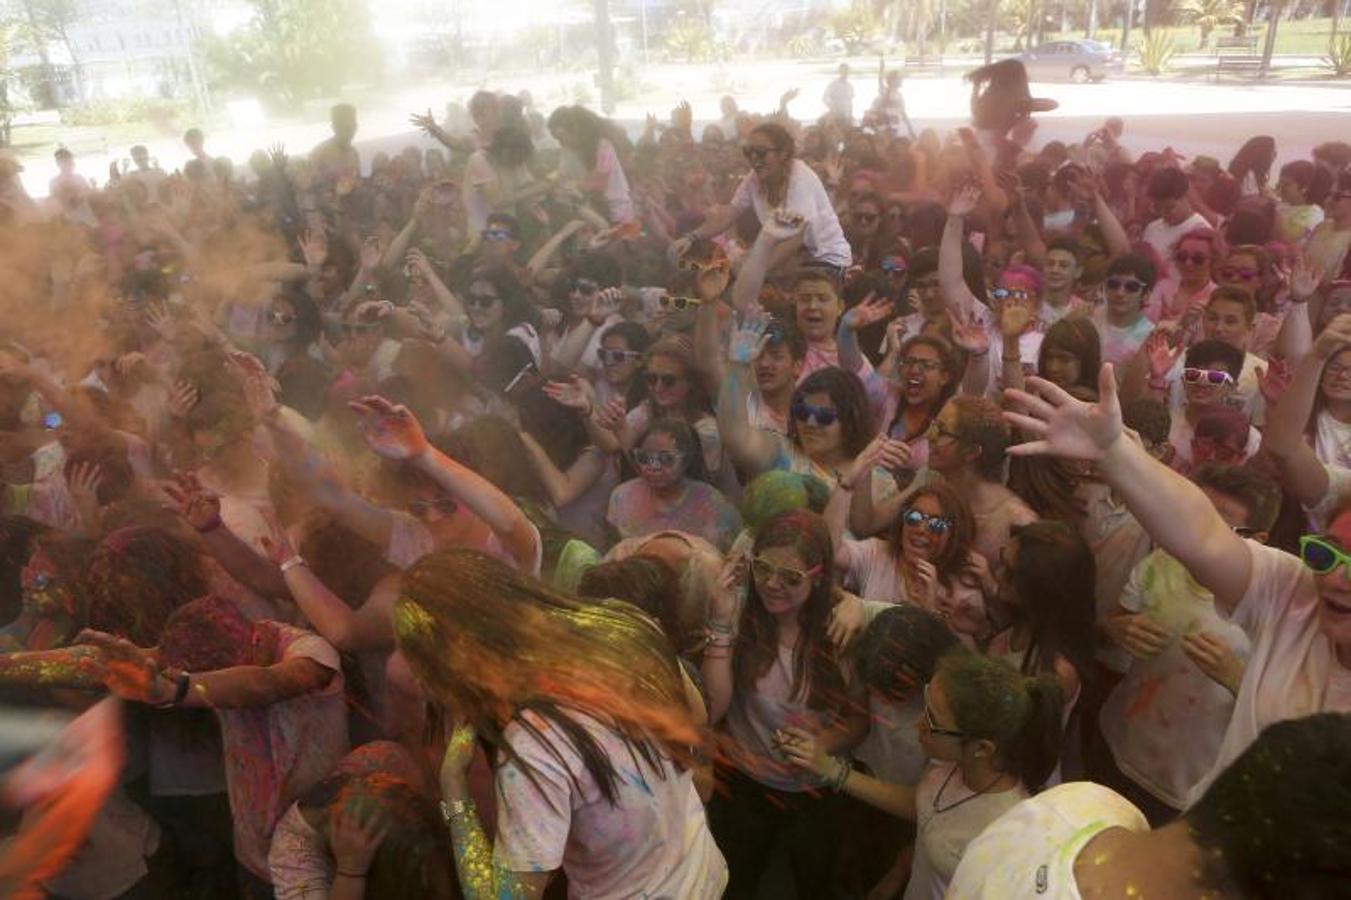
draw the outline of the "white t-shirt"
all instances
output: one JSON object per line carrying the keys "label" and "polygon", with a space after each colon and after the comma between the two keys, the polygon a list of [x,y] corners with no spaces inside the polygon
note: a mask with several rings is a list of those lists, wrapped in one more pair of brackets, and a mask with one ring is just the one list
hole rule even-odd
{"label": "white t-shirt", "polygon": [[605,799],[572,742],[549,721],[532,713],[523,714],[548,742],[547,746],[516,721],[508,726],[503,736],[533,774],[533,780],[516,761],[505,762],[496,772],[497,822],[494,861],[511,872],[547,872],[562,868],[569,879],[569,897],[602,898],[650,897],[677,900],[720,897],[727,883],[727,866],[709,831],[704,810],[689,771],[680,772],[664,757],[659,771],[650,766],[614,732],[588,716],[571,713],[612,761],[617,773],[618,799],[613,806]]}
{"label": "white t-shirt", "polygon": [[867,736],[852,753],[854,758],[866,764],[876,778],[887,783],[914,785],[919,782],[928,761],[927,755],[919,741],[915,723],[923,714],[923,697],[917,690],[906,704],[899,704],[885,698],[875,691],[868,691],[869,730]]}
{"label": "white t-shirt", "polygon": [[1097,835],[1116,826],[1140,833],[1150,830],[1144,815],[1131,803],[1106,787],[1090,782],[1072,782],[1049,789],[1014,806],[969,843],[945,895],[948,900],[1020,900],[1024,898],[1055,900],[1082,900],[1074,875],[1074,865],[1080,851]]}
{"label": "white t-shirt", "polygon": [[[814,261],[843,268],[851,264],[852,254],[830,198],[816,173],[802,159],[793,159],[790,169],[783,210],[803,217],[806,223],[803,238],[805,248]],[[738,211],[753,207],[759,221],[763,222],[774,212],[755,173],[751,171],[741,182],[730,204]]]}
{"label": "white t-shirt", "polygon": [[1351,712],[1351,670],[1338,663],[1332,643],[1319,627],[1318,612],[1321,603],[1312,572],[1297,557],[1273,548],[1247,541],[1253,564],[1248,589],[1230,619],[1247,633],[1252,642],[1252,650],[1219,754],[1209,774],[1193,788],[1190,799],[1193,803],[1221,770],[1235,760],[1269,724],[1322,712]]}
{"label": "white t-shirt", "polygon": [[837,78],[828,84],[823,96],[823,102],[830,114],[851,122],[853,118],[853,104],[855,92],[851,83],[845,78]]}
{"label": "white t-shirt", "polygon": [[1242,629],[1218,615],[1210,592],[1201,587],[1176,558],[1159,548],[1135,566],[1119,604],[1130,612],[1144,614],[1170,631],[1169,645],[1158,655],[1145,659],[1132,657],[1130,668],[1109,696],[1100,712],[1100,729],[1121,772],[1165,804],[1180,810],[1186,805],[1189,789],[1212,767],[1234,707],[1234,699],[1227,690],[1203,673],[1181,650],[1181,636],[1201,632],[1213,634],[1246,659],[1251,645]]}
{"label": "white t-shirt", "polygon": [[969,843],[1006,812],[1029,795],[1021,785],[1010,790],[980,794],[966,785],[957,766],[953,763],[935,761],[926,769],[917,789],[916,806],[918,815],[914,863],[903,900],[941,900]]}
{"label": "white t-shirt", "polygon": [[[489,190],[499,189],[504,194],[511,194],[535,180],[525,166],[499,171],[488,158],[487,151],[480,149],[472,154],[467,163],[464,175],[463,201],[471,234],[477,234],[486,226],[488,217],[494,210],[494,205],[488,195]],[[512,212],[512,208],[502,207],[504,211]]]}
{"label": "white t-shirt", "polygon": [[1162,262],[1163,269],[1159,273],[1160,278],[1166,277],[1175,271],[1175,264],[1172,259],[1172,254],[1179,240],[1187,233],[1198,230],[1210,230],[1211,226],[1203,216],[1195,212],[1177,225],[1169,225],[1161,218],[1157,218],[1147,224],[1141,236],[1158,254]]}
{"label": "white t-shirt", "polygon": [[[1235,406],[1243,411],[1255,425],[1260,426],[1265,422],[1265,401],[1259,387],[1258,372],[1265,373],[1268,365],[1267,361],[1251,353],[1245,353],[1244,363],[1232,395]],[[1180,357],[1166,377],[1170,383],[1168,401],[1175,420],[1182,415],[1185,407],[1185,394],[1182,377],[1186,362]]]}
{"label": "white t-shirt", "polygon": [[[848,574],[863,599],[892,603],[917,603],[908,594],[903,576],[896,560],[896,552],[890,540],[869,538],[861,541],[845,540],[850,560]],[[941,616],[955,633],[981,639],[989,630],[983,595],[979,589],[954,579],[951,588],[938,584],[934,607],[929,611]]]}
{"label": "white t-shirt", "polygon": [[1316,429],[1314,445],[1315,452],[1320,461],[1327,465],[1351,469],[1351,424],[1341,422],[1325,410],[1321,410],[1316,417]]}
{"label": "white t-shirt", "polygon": [[[1171,464],[1173,468],[1183,472],[1189,471],[1194,462],[1192,444],[1195,428],[1186,418],[1184,413],[1175,413],[1170,421],[1169,442],[1175,451]],[[1244,451],[1244,460],[1252,458],[1258,452],[1261,442],[1261,433],[1250,425]]]}

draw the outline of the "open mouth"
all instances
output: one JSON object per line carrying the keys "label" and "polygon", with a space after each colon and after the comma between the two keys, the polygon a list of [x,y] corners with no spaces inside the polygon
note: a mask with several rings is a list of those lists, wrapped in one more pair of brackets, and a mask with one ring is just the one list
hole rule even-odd
{"label": "open mouth", "polygon": [[905,545],[910,549],[921,555],[926,555],[932,547],[932,543],[928,536],[921,534],[913,534],[905,537]]}

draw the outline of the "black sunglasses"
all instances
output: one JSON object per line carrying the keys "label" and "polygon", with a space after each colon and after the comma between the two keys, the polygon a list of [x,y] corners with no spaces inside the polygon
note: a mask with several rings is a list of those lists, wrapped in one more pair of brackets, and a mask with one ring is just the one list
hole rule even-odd
{"label": "black sunglasses", "polygon": [[742,152],[746,159],[750,161],[756,161],[763,160],[769,153],[773,152],[777,148],[747,145],[742,147]]}
{"label": "black sunglasses", "polygon": [[469,293],[465,302],[466,307],[481,309],[486,309],[490,308],[501,299],[497,294]]}
{"label": "black sunglasses", "polygon": [[649,388],[659,386],[669,389],[674,387],[685,379],[681,376],[669,373],[645,373],[644,378],[646,383]]}

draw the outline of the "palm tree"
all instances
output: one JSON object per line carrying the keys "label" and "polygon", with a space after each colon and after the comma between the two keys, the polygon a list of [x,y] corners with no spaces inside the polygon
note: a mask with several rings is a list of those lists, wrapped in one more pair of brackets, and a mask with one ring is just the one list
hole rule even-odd
{"label": "palm tree", "polygon": [[1185,0],[1179,8],[1182,18],[1199,27],[1201,36],[1200,50],[1207,48],[1212,31],[1228,25],[1237,25],[1243,21],[1244,7],[1242,0]]}

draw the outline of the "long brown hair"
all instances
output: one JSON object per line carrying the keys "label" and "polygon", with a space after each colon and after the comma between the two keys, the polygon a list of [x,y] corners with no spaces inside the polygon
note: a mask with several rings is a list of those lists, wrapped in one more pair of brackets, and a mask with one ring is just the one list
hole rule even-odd
{"label": "long brown hair", "polygon": [[683,679],[669,642],[652,619],[624,601],[581,601],[478,551],[456,548],[425,555],[406,572],[394,613],[396,643],[429,699],[468,719],[481,737],[522,768],[533,781],[535,774],[503,737],[508,724],[515,722],[567,769],[564,755],[525,712],[535,713],[568,740],[609,803],[618,800],[619,778],[612,760],[577,718],[578,713],[603,723],[658,772],[663,770],[662,753],[684,768],[692,762],[693,750],[703,739],[685,703]]}
{"label": "long brown hair", "polygon": [[[936,481],[917,490],[908,497],[907,509],[921,497],[932,497],[938,502],[942,515],[951,523],[944,548],[932,562],[944,587],[951,587],[954,580],[958,578],[967,561],[975,535],[975,521],[969,505],[961,494],[945,482]],[[893,553],[899,560],[905,524],[901,515],[896,521],[891,540]]]}
{"label": "long brown hair", "polygon": [[[757,555],[770,548],[789,547],[800,556],[805,567],[820,572],[805,603],[799,611],[800,638],[794,650],[791,691],[794,698],[805,695],[808,706],[818,709],[837,706],[844,694],[844,678],[827,632],[829,615],[837,600],[837,592],[833,582],[834,556],[828,528],[820,515],[802,510],[792,510],[769,519],[756,535],[753,553]],[[743,606],[733,662],[735,690],[746,697],[754,692],[756,682],[768,672],[777,658],[779,643],[777,623],[760,601],[753,576],[749,582],[747,598]]]}

